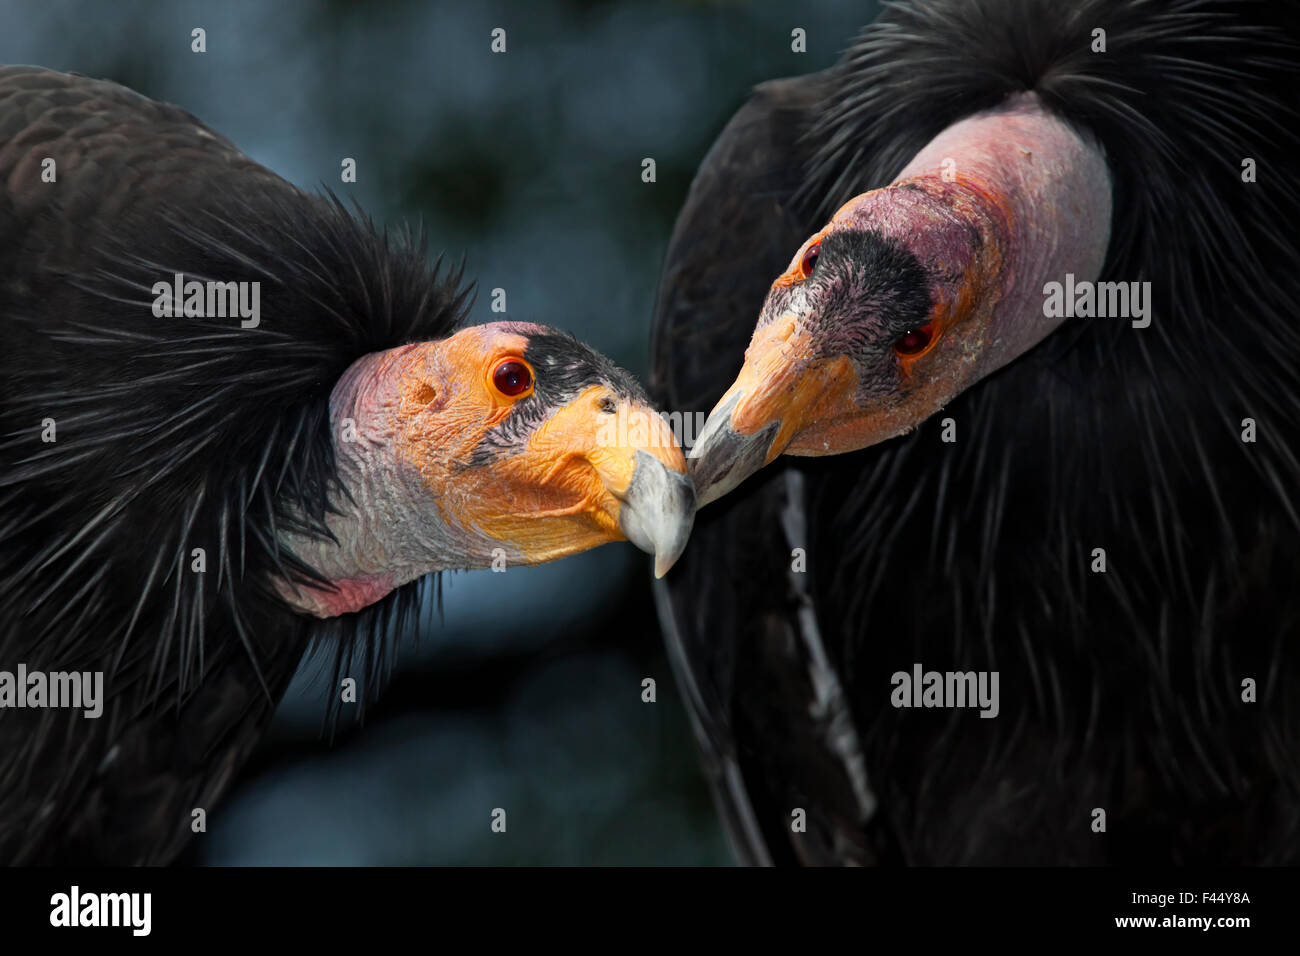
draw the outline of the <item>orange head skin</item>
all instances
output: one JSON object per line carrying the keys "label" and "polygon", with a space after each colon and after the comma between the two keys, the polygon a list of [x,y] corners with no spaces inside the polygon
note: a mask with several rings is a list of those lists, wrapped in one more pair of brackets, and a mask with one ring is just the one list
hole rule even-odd
{"label": "orange head skin", "polygon": [[[280,584],[281,594],[304,611],[326,617],[365,606],[399,585],[433,570],[541,563],[626,537],[655,554],[661,575],[683,549],[693,516],[694,498],[682,453],[673,435],[630,376],[572,338],[537,325],[498,323],[465,329],[444,340],[411,345],[364,357],[351,367],[335,388],[330,405],[341,480],[351,500],[338,495],[341,514],[328,521],[340,544],[292,534],[291,549],[332,581],[332,589]],[[635,417],[642,428],[616,428],[619,418]]]}
{"label": "orange head skin", "polygon": [[773,281],[738,377],[718,402],[689,456],[701,505],[722,496],[782,453],[817,457],[861,449],[909,431],[982,378],[1011,361],[1049,334],[1060,320],[1046,318],[1041,290],[1045,281],[1064,279],[1067,272],[1092,280],[1100,270],[1109,236],[1109,178],[1100,152],[1040,107],[1031,95],[952,126],[927,146],[892,185],[854,197],[798,249],[785,272]]}

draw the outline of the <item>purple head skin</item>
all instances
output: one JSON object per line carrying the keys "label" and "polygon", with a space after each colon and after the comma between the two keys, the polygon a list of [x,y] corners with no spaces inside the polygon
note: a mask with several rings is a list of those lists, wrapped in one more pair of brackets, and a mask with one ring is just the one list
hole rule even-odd
{"label": "purple head skin", "polygon": [[1022,94],[993,109],[954,124],[928,143],[889,186],[857,196],[802,245],[769,292],[739,376],[717,404],[689,456],[700,505],[716,499],[782,453],[812,456],[855,451],[911,430],[973,384],[1025,353],[1064,321],[1044,310],[1044,284],[1066,279],[1095,280],[1101,269],[1109,240],[1111,181],[1101,149],[1047,111],[1033,94]]}

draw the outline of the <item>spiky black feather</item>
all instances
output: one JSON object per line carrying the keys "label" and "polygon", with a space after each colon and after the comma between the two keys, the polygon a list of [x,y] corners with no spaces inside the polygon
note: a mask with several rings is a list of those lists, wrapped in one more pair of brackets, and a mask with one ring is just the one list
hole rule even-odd
{"label": "spiky black feather", "polygon": [[[1153,282],[1154,324],[1144,331],[1112,320],[1075,321],[943,410],[958,426],[957,443],[941,443],[937,423],[862,453],[777,466],[699,516],[692,545],[660,594],[673,652],[726,819],[745,860],[965,862],[1295,862],[1300,859],[1300,711],[1287,691],[1300,677],[1300,601],[1293,582],[1300,559],[1300,357],[1296,108],[1297,36],[1286,5],[1188,0],[919,0],[887,5],[835,68],[817,76],[765,84],[731,122],[699,172],[668,253],[656,320],[654,385],[669,408],[706,410],[732,380],[769,284],[802,241],[851,195],[886,184],[937,132],[1024,89],[1103,145],[1115,185],[1113,236],[1102,279]],[[1002,714],[990,721],[962,711],[905,711],[890,706],[891,674],[918,663],[937,670],[1000,670]],[[856,753],[877,801],[864,800],[845,747]],[[808,835],[791,835],[790,807],[808,809]],[[806,548],[808,576],[790,575],[791,548]],[[1108,810],[1108,833],[1091,832],[1092,809]],[[1092,571],[1094,547],[1107,549],[1107,573]],[[1256,420],[1258,442],[1242,442],[1244,418]],[[1242,702],[1245,679],[1258,682],[1258,702]],[[1256,161],[1258,181],[1243,182],[1243,159]],[[1095,28],[1106,30],[1106,53],[1092,52]],[[731,361],[702,361],[701,341]],[[834,685],[810,647],[820,642]]]}
{"label": "spiky black feather", "polygon": [[[0,68],[0,467],[0,667],[104,672],[110,704],[98,721],[60,711],[0,711],[0,861],[162,862],[172,858],[189,835],[190,809],[211,807],[247,755],[313,636],[337,644],[338,666],[372,690],[385,672],[388,637],[416,613],[419,583],[409,584],[378,606],[322,624],[292,614],[266,589],[270,574],[320,579],[279,545],[279,532],[291,526],[321,534],[335,470],[328,420],[328,394],[341,373],[364,353],[449,335],[462,320],[466,299],[460,271],[430,267],[423,235],[388,235],[332,196],[307,195],[256,164],[188,114],[110,83],[33,68]],[[237,318],[154,317],[152,285],[177,273],[188,279],[261,282],[261,325],[245,330]],[[41,159],[55,160],[56,180],[43,182]],[[193,570],[199,548],[206,554],[206,572]]]}

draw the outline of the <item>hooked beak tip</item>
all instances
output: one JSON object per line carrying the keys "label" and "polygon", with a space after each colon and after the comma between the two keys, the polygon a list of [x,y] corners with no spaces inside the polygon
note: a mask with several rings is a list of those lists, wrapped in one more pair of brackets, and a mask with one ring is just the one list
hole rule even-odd
{"label": "hooked beak tip", "polygon": [[662,579],[675,563],[680,554],[680,550],[677,554],[670,555],[666,554],[655,554],[654,575],[656,579]]}
{"label": "hooked beak tip", "polygon": [[691,475],[695,484],[698,506],[702,507],[724,496],[765,465],[781,424],[779,420],[770,422],[757,432],[745,436],[732,426],[732,415],[744,393],[737,391],[712,411],[700,435],[687,456]]}
{"label": "hooked beak tip", "polygon": [[654,569],[656,578],[662,578],[675,563],[685,549],[692,528],[696,505],[695,490],[689,475],[669,469],[661,460],[646,452],[638,449],[632,480],[620,506],[619,525],[624,534],[632,543],[655,557]]}

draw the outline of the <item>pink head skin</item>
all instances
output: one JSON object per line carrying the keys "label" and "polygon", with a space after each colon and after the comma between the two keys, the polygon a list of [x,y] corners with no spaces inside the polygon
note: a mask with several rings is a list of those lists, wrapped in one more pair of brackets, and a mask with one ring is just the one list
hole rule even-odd
{"label": "pink head skin", "polygon": [[1112,185],[1100,150],[1046,110],[1033,94],[1022,94],[993,109],[952,125],[923,148],[891,185],[853,198],[797,250],[787,271],[773,282],[738,378],[718,402],[689,456],[701,505],[721,496],[780,454],[823,455],[854,451],[909,431],[977,381],[1019,357],[1052,332],[1063,319],[1045,316],[1043,286],[1071,274],[1091,281],[1100,273],[1109,239]]}

